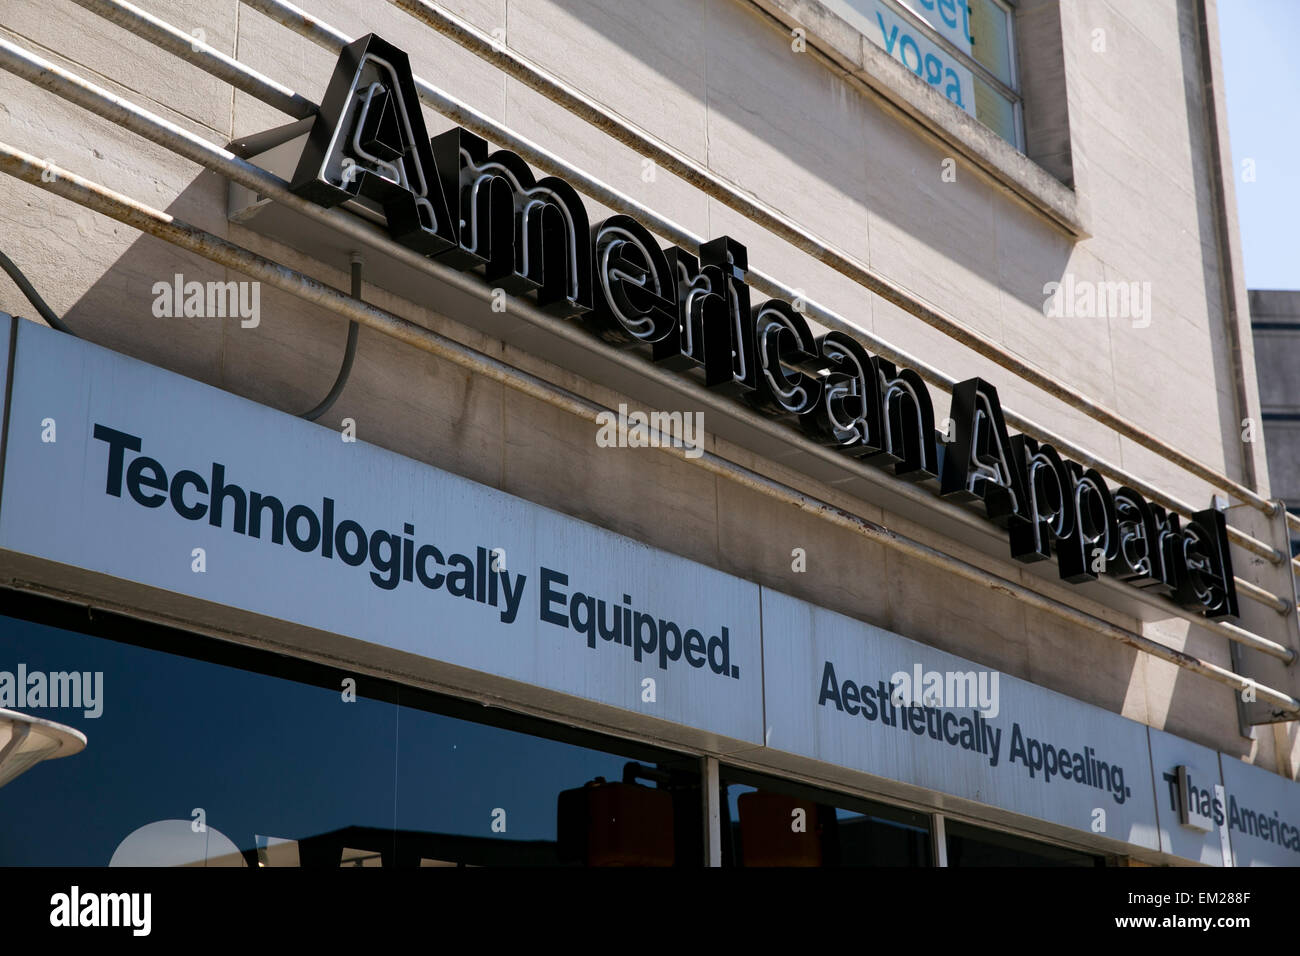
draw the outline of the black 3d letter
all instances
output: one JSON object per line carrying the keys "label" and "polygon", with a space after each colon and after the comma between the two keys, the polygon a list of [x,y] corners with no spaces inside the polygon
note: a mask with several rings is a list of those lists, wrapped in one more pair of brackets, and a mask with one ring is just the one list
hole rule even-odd
{"label": "black 3d letter", "polygon": [[747,270],[746,248],[728,237],[721,237],[701,245],[699,259],[676,246],[667,251],[668,264],[677,276],[678,311],[676,332],[654,345],[653,360],[677,372],[703,367],[705,386],[731,395],[744,396],[757,388],[757,374],[749,290],[744,280]]}
{"label": "black 3d letter", "polygon": [[1154,543],[1158,540],[1155,517],[1148,502],[1133,489],[1123,486],[1114,492],[1113,498],[1118,532],[1118,540],[1113,554],[1108,557],[1110,572],[1133,586],[1146,587],[1156,582],[1153,558]]}
{"label": "black 3d letter", "polygon": [[940,495],[958,500],[983,500],[989,518],[1005,528],[1011,521],[1030,521],[1023,477],[1012,450],[995,388],[978,377],[954,385],[950,415],[954,424],[955,438],[945,451]]}
{"label": "black 3d letter", "polygon": [[294,192],[323,206],[334,206],[353,199],[384,215],[393,240],[425,255],[438,255],[456,244],[456,231],[434,162],[406,54],[370,33],[348,44],[341,52],[320,109],[311,126],[306,147],[299,160],[291,187]]}
{"label": "black 3d letter", "polygon": [[1024,476],[1028,502],[1029,522],[1012,522],[1008,529],[1012,557],[1027,563],[1049,559],[1052,554],[1052,542],[1066,538],[1075,523],[1069,476],[1064,463],[1052,445],[1039,443],[1026,435],[1016,435],[1010,439],[1017,467]]}
{"label": "black 3d letter", "polygon": [[1076,463],[1068,460],[1065,464],[1069,479],[1068,489],[1074,520],[1068,535],[1057,542],[1058,570],[1061,579],[1073,583],[1081,583],[1096,580],[1109,567],[1109,563],[1118,546],[1119,532],[1113,498],[1102,476],[1093,469],[1085,470]]}
{"label": "black 3d letter", "polygon": [[918,374],[910,369],[897,370],[892,363],[875,356],[874,361],[881,418],[884,427],[883,446],[879,453],[864,455],[865,460],[890,469],[900,480],[919,481],[936,477],[938,472],[933,409],[928,389]]}
{"label": "black 3d letter", "polygon": [[586,208],[572,187],[554,176],[535,181],[531,170],[519,156],[505,149],[489,153],[486,141],[458,126],[432,139],[432,149],[445,193],[452,198],[460,219],[459,245],[443,258],[460,269],[483,268],[485,279],[513,294],[536,293],[539,307],[568,318],[592,309],[590,238]]}
{"label": "black 3d letter", "polygon": [[1150,588],[1159,593],[1172,597],[1184,588],[1187,575],[1186,558],[1183,545],[1183,535],[1179,516],[1157,505],[1150,504],[1152,534],[1148,546],[1151,568],[1148,581],[1138,580],[1134,582],[1137,586]]}
{"label": "black 3d letter", "polygon": [[1205,617],[1214,620],[1238,617],[1238,605],[1224,514],[1216,509],[1208,509],[1195,513],[1183,532],[1183,551],[1186,574],[1183,584],[1175,593],[1174,600],[1185,606],[1202,608]]}
{"label": "black 3d letter", "polygon": [[591,229],[591,243],[594,272],[594,309],[587,317],[594,330],[605,340],[621,347],[659,343],[672,334],[677,325],[677,283],[664,252],[646,229],[630,217],[615,214]]}
{"label": "black 3d letter", "polygon": [[817,340],[817,351],[828,370],[822,381],[820,397],[814,409],[800,418],[800,426],[821,443],[834,446],[846,454],[856,457],[874,456],[885,449],[885,431],[880,407],[879,376],[875,361],[855,338],[840,331],[830,331]]}
{"label": "black 3d letter", "polygon": [[746,398],[751,404],[773,416],[800,416],[812,410],[820,397],[821,383],[815,375],[820,365],[816,342],[803,316],[788,303],[773,299],[753,308],[752,322],[755,347],[759,368],[757,388]]}

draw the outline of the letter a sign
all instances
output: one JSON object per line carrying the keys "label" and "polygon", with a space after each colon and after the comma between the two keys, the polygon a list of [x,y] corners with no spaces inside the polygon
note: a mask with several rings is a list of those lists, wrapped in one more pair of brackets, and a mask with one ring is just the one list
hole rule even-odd
{"label": "letter a sign", "polygon": [[332,207],[352,199],[384,214],[394,240],[426,255],[437,255],[456,244],[456,235],[441,181],[438,177],[406,54],[371,33],[356,40],[342,51],[319,112],[313,124],[292,183],[293,191],[316,203]]}

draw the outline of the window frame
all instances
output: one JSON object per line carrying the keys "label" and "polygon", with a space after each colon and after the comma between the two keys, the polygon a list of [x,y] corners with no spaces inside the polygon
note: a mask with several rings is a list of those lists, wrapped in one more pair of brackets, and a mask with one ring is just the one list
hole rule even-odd
{"label": "window frame", "polygon": [[[960,63],[1012,105],[1014,141],[1007,140],[1019,153],[1024,154],[1026,147],[1023,108],[1023,97],[1019,90],[1020,81],[1019,52],[1014,5],[1006,0],[987,0],[1001,11],[1006,21],[1011,86],[1007,84],[988,68],[966,52],[961,50],[927,22],[922,15],[908,6],[909,0],[875,0],[916,28],[924,37]],[[853,0],[837,0],[842,4],[853,8]],[[863,31],[859,31],[869,42],[876,43]],[[956,0],[962,4],[966,0]]]}

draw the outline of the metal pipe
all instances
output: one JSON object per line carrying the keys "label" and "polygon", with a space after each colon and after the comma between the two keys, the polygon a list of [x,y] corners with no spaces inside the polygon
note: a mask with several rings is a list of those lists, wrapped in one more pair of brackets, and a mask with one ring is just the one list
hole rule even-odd
{"label": "metal pipe", "polygon": [[[481,286],[466,276],[395,243],[379,229],[339,209],[327,209],[293,194],[283,180],[187,131],[120,98],[0,38],[0,66],[92,112],[285,205],[326,226],[451,285],[481,295]],[[780,440],[879,484],[881,473],[744,408],[705,390],[692,389],[685,380],[620,350],[601,350],[601,355],[650,380],[691,396],[693,400],[740,420]],[[905,483],[892,483],[892,491],[987,532],[987,527],[968,511],[954,507]],[[576,326],[535,310],[525,318],[567,341],[591,350],[600,346]],[[1171,613],[1213,628],[1215,624],[1172,604]],[[1292,652],[1278,643],[1264,651],[1287,660]],[[1238,577],[1236,582],[1250,584]]]}
{"label": "metal pipe", "polygon": [[[458,16],[422,0],[390,0],[395,6],[569,111],[790,244],[1016,376],[1196,476],[1239,497],[1267,515],[1275,515],[1275,504],[1252,489],[1219,473],[1071,387],[1056,380],[867,266],[842,250],[835,248],[764,202],[746,194],[696,161],[610,112],[583,92],[526,60]],[[274,0],[242,0],[260,10],[288,5]]]}
{"label": "metal pipe", "polygon": [[[519,370],[402,317],[359,300],[299,272],[5,144],[0,144],[0,171],[308,301],[596,425],[608,410],[592,401]],[[708,452],[692,458],[669,442],[660,442],[657,449],[742,486],[857,533],[918,560],[994,590],[1239,691],[1253,687],[1257,698],[1278,706],[1284,715],[1300,718],[1300,700],[1207,661],[1172,648],[1029,589],[1019,583],[984,570]],[[467,281],[463,287],[486,301],[492,293],[488,288]],[[512,306],[521,312],[535,310],[527,302],[515,301]],[[1252,634],[1252,646],[1274,644]]]}
{"label": "metal pipe", "polygon": [[[331,388],[323,400],[309,411],[302,413],[300,417],[310,421],[316,421],[334,405],[346,385],[355,359],[359,330],[359,325],[353,320],[349,324],[344,356],[339,371]],[[350,257],[351,295],[357,299],[361,299],[362,279],[362,257],[354,252]]]}
{"label": "metal pipe", "polygon": [[[416,76],[414,81],[421,99],[445,116],[492,141],[509,147],[543,170],[573,182],[597,202],[640,220],[669,241],[697,252],[703,239],[512,131]],[[756,268],[748,272],[749,285],[769,295],[787,299],[802,298],[806,314],[826,327],[843,331],[865,340],[876,353],[898,365],[912,368],[925,380],[950,393],[956,380],[815,302]],[[1157,505],[1188,515],[1197,509],[1171,496],[1014,411],[1004,407],[1004,416],[1009,426],[1052,445],[1081,464],[1129,486]],[[271,0],[244,0],[249,5],[336,54],[351,39],[294,7]],[[1275,564],[1281,564],[1285,556],[1277,549],[1229,525],[1230,540]],[[94,12],[113,11],[112,21],[133,30],[132,13],[121,0],[84,0]],[[259,97],[256,75],[249,73],[240,89]],[[168,45],[163,48],[204,69],[207,61],[191,59],[185,51]],[[278,102],[273,90],[260,98],[274,106]],[[144,23],[140,34],[149,40],[154,32]]]}
{"label": "metal pipe", "polygon": [[[1233,644],[1254,649],[1281,660],[1288,665],[1294,664],[1298,656],[1293,650],[1286,656],[1274,653],[1265,648],[1254,643],[1250,640],[1241,638],[1248,636],[1258,639],[1258,636],[1236,624],[1226,622],[1218,622],[1219,626],[1217,630],[1230,640]],[[1229,650],[1236,650],[1230,646]]]}
{"label": "metal pipe", "polygon": [[22,271],[6,254],[0,251],[0,268],[8,275],[41,317],[53,328],[66,334],[75,335],[72,331],[51,308]]}
{"label": "metal pipe", "polygon": [[1255,584],[1236,576],[1235,581],[1240,596],[1244,596],[1270,607],[1280,614],[1291,614],[1296,612],[1290,600],[1274,594]]}

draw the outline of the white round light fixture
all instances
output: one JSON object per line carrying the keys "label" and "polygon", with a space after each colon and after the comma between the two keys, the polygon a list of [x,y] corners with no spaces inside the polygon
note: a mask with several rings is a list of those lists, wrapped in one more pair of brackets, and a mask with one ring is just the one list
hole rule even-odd
{"label": "white round light fixture", "polygon": [[87,740],[84,734],[74,728],[13,710],[0,708],[0,788],[42,760],[74,755],[85,748]]}

